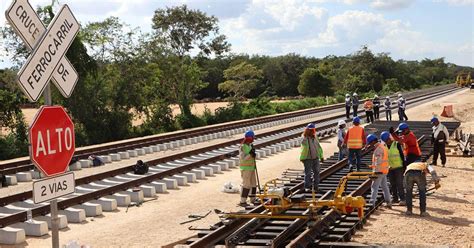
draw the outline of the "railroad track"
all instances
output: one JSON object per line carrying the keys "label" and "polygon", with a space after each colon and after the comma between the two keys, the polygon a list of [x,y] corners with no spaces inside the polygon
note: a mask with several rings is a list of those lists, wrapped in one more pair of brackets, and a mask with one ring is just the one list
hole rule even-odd
{"label": "railroad track", "polygon": [[[106,160],[114,160],[125,159],[128,157],[124,154],[134,150],[152,146],[158,147],[154,151],[171,149],[180,146],[206,141],[212,139],[229,136],[240,133],[247,128],[251,127],[257,129],[273,126],[313,117],[323,113],[330,114],[344,109],[344,104],[336,104],[317,108],[297,111],[269,116],[209,126],[187,130],[132,139],[81,148],[77,149],[72,160],[74,164],[76,161],[85,160],[91,155],[95,155],[104,156]],[[24,157],[16,159],[0,162],[0,171],[5,175],[12,175],[16,173],[20,173],[18,177],[23,181],[30,181],[29,176],[24,174],[33,170],[34,166],[28,157]],[[443,86],[406,93],[406,99],[418,97],[427,96],[434,93],[457,90],[459,89],[451,85]],[[117,159],[107,157],[112,153]],[[83,167],[86,167],[87,161],[82,161]],[[40,175],[37,172],[33,172],[34,175]],[[362,109],[358,112],[362,113]]]}
{"label": "railroad track", "polygon": [[[324,208],[317,213],[322,217],[317,222],[310,225],[306,219],[285,220],[279,219],[227,219],[212,225],[212,229],[202,230],[194,236],[163,247],[166,247],[276,247],[351,247],[359,245],[352,243],[345,243],[351,240],[352,235],[366,223],[367,219],[377,208],[383,200],[381,188],[376,204],[367,204],[364,209],[364,216],[361,221],[355,212],[343,216],[332,209]],[[316,195],[320,199],[330,199],[341,178],[349,173],[346,159],[337,162],[337,154],[335,154],[321,164],[320,182],[319,187],[321,192]],[[302,192],[303,186],[304,174],[302,170],[286,170],[279,180],[278,187],[287,187],[298,199],[301,194],[306,198],[312,198],[311,194]],[[431,125],[426,122],[409,122],[410,128],[418,137],[423,159],[427,160],[432,154],[432,147],[430,143]],[[363,196],[368,203],[370,196],[370,179],[348,181],[345,193],[354,196]],[[377,134],[399,123],[393,122],[379,122],[366,127],[369,131]],[[282,214],[297,215],[305,215],[308,210],[300,208],[291,208]],[[372,151],[365,151],[362,155],[362,164],[367,165],[371,163]],[[267,210],[261,205],[254,208],[247,209],[247,213],[263,213]],[[458,122],[445,123],[451,135],[460,124]],[[362,171],[370,171],[369,167],[363,166]]]}
{"label": "railroad track", "polygon": [[[94,216],[99,215],[104,211],[113,211],[118,206],[128,207],[132,202],[139,204],[147,197],[154,197],[157,192],[163,192],[170,188],[175,188],[214,173],[234,167],[237,163],[235,155],[240,138],[215,145],[208,146],[195,150],[147,161],[152,166],[149,174],[142,176],[131,174],[131,166],[115,169],[76,180],[76,194],[59,199],[58,207],[62,210],[63,227],[69,222],[82,222],[86,216]],[[2,198],[0,202],[0,214],[0,227],[8,227],[0,229],[0,232],[5,232],[3,236],[18,237],[23,230],[24,234],[31,236],[42,236],[48,232],[48,225],[50,218],[46,216],[49,212],[49,204],[34,205],[31,200],[31,191],[26,191]],[[261,157],[298,145],[299,136],[305,124],[298,125],[260,133],[256,142]],[[335,131],[335,120],[342,118],[345,114],[339,114],[331,117],[310,119],[316,122],[322,136],[327,136]],[[456,91],[456,89],[450,89],[428,94],[423,94],[408,101],[410,106]],[[26,221],[30,214],[36,221]],[[132,191],[133,187],[139,187],[141,191]],[[0,244],[5,242],[0,239]]]}

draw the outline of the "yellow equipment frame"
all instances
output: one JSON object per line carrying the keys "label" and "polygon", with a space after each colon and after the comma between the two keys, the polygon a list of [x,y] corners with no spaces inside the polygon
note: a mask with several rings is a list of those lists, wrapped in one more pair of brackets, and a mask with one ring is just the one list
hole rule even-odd
{"label": "yellow equipment frame", "polygon": [[[317,211],[325,206],[333,209],[342,214],[348,214],[357,209],[359,218],[362,219],[364,214],[365,199],[361,196],[353,196],[351,195],[343,196],[347,183],[350,180],[368,179],[376,176],[375,172],[352,172],[343,177],[342,177],[334,194],[333,200],[317,200],[315,192],[313,190],[311,199],[300,202],[292,202],[291,195],[287,197],[269,193],[270,188],[276,188],[278,179],[271,180],[265,183],[262,193],[256,195],[260,200],[267,211],[261,214],[255,213],[227,213],[222,216],[226,218],[261,218],[284,219],[318,219]],[[292,208],[308,208],[308,215],[292,215],[285,214],[283,212]]]}

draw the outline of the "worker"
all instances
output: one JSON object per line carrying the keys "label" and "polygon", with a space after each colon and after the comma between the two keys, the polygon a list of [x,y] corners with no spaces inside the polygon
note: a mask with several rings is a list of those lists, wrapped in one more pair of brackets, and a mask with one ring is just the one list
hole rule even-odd
{"label": "worker", "polygon": [[348,149],[348,157],[349,171],[353,171],[354,157],[356,161],[356,167],[357,171],[360,171],[361,155],[361,149],[365,146],[366,142],[365,134],[364,130],[360,125],[360,118],[356,116],[353,119],[353,125],[347,132],[344,139],[344,143]]}
{"label": "worker", "polygon": [[387,121],[391,121],[392,119],[391,106],[390,97],[388,96],[386,96],[386,98],[384,102],[384,106],[385,110],[386,118]]}
{"label": "worker", "polygon": [[338,125],[338,131],[337,136],[338,140],[337,141],[337,145],[339,149],[339,158],[338,156],[339,161],[341,161],[347,153],[347,147],[344,143],[344,140],[346,133],[345,129],[346,125],[345,121],[343,120],[339,120]]}
{"label": "worker", "polygon": [[429,215],[426,211],[426,173],[430,173],[432,177],[435,182],[435,187],[438,188],[440,187],[439,182],[440,181],[434,169],[425,162],[421,162],[417,161],[410,164],[407,167],[405,174],[404,182],[406,187],[406,204],[407,208],[406,215],[413,215],[412,209],[413,205],[412,201],[413,197],[413,189],[415,184],[417,185],[419,194],[420,208],[420,216],[424,217]]}
{"label": "worker", "polygon": [[345,96],[345,103],[346,115],[346,119],[350,119],[350,113],[352,104],[352,100],[350,96],[351,95],[347,93]]}
{"label": "worker", "polygon": [[402,121],[407,121],[408,119],[405,112],[406,108],[406,101],[403,97],[402,94],[399,93],[398,96],[397,105],[398,103],[398,110],[399,120]]}
{"label": "worker", "polygon": [[352,101],[353,113],[353,117],[359,116],[358,115],[358,107],[360,103],[358,97],[357,93],[353,93]]}
{"label": "worker", "polygon": [[379,95],[375,95],[373,101],[372,101],[374,106],[373,108],[374,114],[374,118],[375,120],[379,120],[380,116],[380,106],[381,102],[378,96]]}
{"label": "worker", "polygon": [[251,203],[254,203],[255,199],[257,182],[256,177],[256,153],[252,143],[253,143],[255,137],[255,133],[251,130],[245,131],[244,138],[239,149],[239,164],[241,173],[242,183],[241,199],[239,205],[244,207],[248,205],[247,202],[247,198],[249,197]]}
{"label": "worker", "polygon": [[392,140],[390,132],[385,131],[381,133],[381,140],[387,145],[388,151],[388,157],[389,169],[388,176],[390,183],[392,195],[392,203],[400,203],[401,207],[405,205],[405,195],[403,181],[403,162],[404,158],[403,151],[402,147],[399,142]]}
{"label": "worker", "polygon": [[[404,123],[400,123],[396,131],[393,131],[393,128],[390,128],[390,131],[394,139],[402,144],[403,148],[404,158],[404,167],[412,163],[421,159],[421,151],[418,142],[417,138],[413,132],[409,128],[408,124]],[[402,134],[399,136],[396,134],[398,133]]]}
{"label": "worker", "polygon": [[379,188],[382,187],[383,194],[387,209],[392,207],[390,191],[388,185],[387,179],[387,175],[389,170],[388,157],[388,150],[385,144],[378,142],[378,137],[374,134],[369,134],[367,137],[367,146],[375,146],[373,153],[372,162],[370,167],[372,168],[373,172],[377,173],[376,178],[372,180],[371,189],[371,196],[370,203],[375,205],[378,193]]}
{"label": "worker", "polygon": [[438,118],[434,116],[431,120],[431,124],[433,125],[432,142],[433,146],[433,165],[437,165],[438,156],[440,155],[441,159],[441,163],[444,168],[446,164],[446,156],[445,147],[448,142],[449,134],[448,130],[447,129],[444,125],[440,123]]}
{"label": "worker", "polygon": [[373,111],[374,105],[371,99],[367,99],[364,103],[363,108],[364,106],[365,114],[366,112],[367,123],[374,123],[374,113]]}
{"label": "worker", "polygon": [[304,165],[304,185],[305,191],[310,192],[313,190],[318,193],[318,188],[320,177],[319,178],[320,165],[319,161],[323,162],[323,151],[318,139],[316,135],[316,129],[314,123],[308,124],[303,133],[303,139],[301,145],[301,149],[300,160]]}

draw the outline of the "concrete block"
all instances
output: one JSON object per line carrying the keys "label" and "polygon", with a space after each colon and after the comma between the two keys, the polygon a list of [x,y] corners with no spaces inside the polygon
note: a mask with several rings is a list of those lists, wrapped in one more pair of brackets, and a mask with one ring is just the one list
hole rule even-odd
{"label": "concrete block", "polygon": [[221,168],[222,167],[216,164],[209,164],[205,166],[208,167],[209,167],[213,169],[213,173],[215,174],[222,173]]}
{"label": "concrete block", "polygon": [[221,171],[224,171],[229,170],[229,166],[228,163],[221,161],[214,163],[218,165],[219,165],[221,169]]}
{"label": "concrete block", "polygon": [[142,190],[138,191],[132,191],[130,188],[129,190],[120,192],[120,194],[122,194],[129,195],[131,199],[132,202],[140,203],[144,201],[144,194]]}
{"label": "concrete block", "polygon": [[165,143],[164,146],[165,144],[165,149],[163,150],[167,150],[172,148],[172,144],[170,143]]}
{"label": "concrete block", "polygon": [[185,140],[178,140],[177,142],[179,146],[185,146],[186,145]]}
{"label": "concrete block", "polygon": [[200,141],[199,142],[199,137],[194,137],[192,138],[193,144],[199,143]]}
{"label": "concrete block", "polygon": [[156,191],[154,186],[153,186],[142,185],[138,187],[143,191],[144,197],[155,197],[156,195]]}
{"label": "concrete block", "polygon": [[195,183],[197,181],[196,174],[194,173],[188,172],[184,172],[178,175],[182,175],[185,176],[187,178],[187,182],[190,183]]}
{"label": "concrete block", "polygon": [[32,180],[32,174],[29,172],[18,172],[17,174],[16,172],[17,181],[20,182],[31,182]]}
{"label": "concrete block", "polygon": [[69,166],[69,170],[72,171],[77,171],[82,169],[81,164],[78,162],[76,162],[70,165]]}
{"label": "concrete block", "polygon": [[59,213],[60,215],[64,215],[67,217],[68,223],[80,223],[86,220],[86,214],[84,210],[82,209],[78,209],[70,207],[64,210],[60,210]]}
{"label": "concrete block", "polygon": [[205,171],[201,169],[192,169],[190,172],[195,174],[196,175],[196,179],[204,179],[205,177]]}
{"label": "concrete block", "polygon": [[198,168],[201,169],[204,171],[206,177],[207,176],[211,176],[215,173],[213,173],[213,169],[209,167],[205,166],[202,166]]}
{"label": "concrete block", "polygon": [[43,176],[41,172],[39,171],[31,170],[30,172],[33,179],[41,179]]}
{"label": "concrete block", "polygon": [[127,194],[117,193],[115,193],[115,194],[103,197],[106,199],[111,199],[115,200],[118,206],[122,207],[126,207],[130,205],[131,201],[131,196]]}
{"label": "concrete block", "polygon": [[145,155],[145,151],[144,148],[138,148],[134,150],[136,151],[138,156],[140,156]]}
{"label": "concrete block", "polygon": [[[38,216],[33,218],[33,219],[38,221],[42,221],[46,222],[49,229],[53,228],[52,227],[51,222],[51,215],[49,214],[45,216]],[[68,225],[68,221],[66,216],[64,215],[58,215],[59,221],[59,229],[62,229],[67,227]]]}
{"label": "concrete block", "polygon": [[228,163],[230,169],[231,168],[236,168],[238,163],[238,159],[225,159],[227,160],[223,160]]}
{"label": "concrete block", "polygon": [[145,185],[150,186],[151,186],[155,188],[155,192],[158,193],[165,193],[167,191],[167,187],[166,183],[154,181],[155,182],[152,182],[148,184]]}
{"label": "concrete block", "polygon": [[159,144],[158,147],[159,147],[159,151],[163,151],[168,149],[167,145],[165,144]]}
{"label": "concrete block", "polygon": [[176,148],[178,146],[176,141],[173,141],[169,143],[170,145],[170,149]]}
{"label": "concrete block", "polygon": [[157,145],[153,145],[149,147],[151,148],[153,152],[158,152],[159,150],[159,146]]}
{"label": "concrete block", "polygon": [[153,153],[153,149],[150,147],[145,147],[143,148],[145,152],[145,154],[149,154]]}
{"label": "concrete block", "polygon": [[0,228],[0,244],[11,245],[21,244],[21,243],[25,242],[26,238],[26,234],[24,229],[19,228],[7,227],[3,227],[5,228]]}
{"label": "concrete block", "polygon": [[85,211],[86,217],[93,217],[97,216],[102,215],[102,206],[99,204],[87,202],[84,203],[79,205],[76,205],[71,208],[79,209],[83,209]]}
{"label": "concrete block", "polygon": [[9,226],[13,228],[23,229],[25,230],[25,234],[29,236],[35,236],[37,237],[42,236],[48,234],[48,225],[46,222],[42,221],[31,220],[29,221],[16,223]]}
{"label": "concrete block", "polygon": [[102,159],[104,163],[111,163],[112,161],[112,159],[110,155],[103,155],[98,157]]}
{"label": "concrete block", "polygon": [[113,211],[117,209],[117,202],[115,199],[105,198],[100,198],[97,200],[90,201],[90,203],[99,204],[102,206],[102,210],[106,212]]}
{"label": "concrete block", "polygon": [[110,154],[110,156],[112,161],[120,161],[121,159],[121,155],[118,153],[114,153]]}
{"label": "concrete block", "polygon": [[153,181],[156,182],[163,183],[165,184],[167,189],[177,189],[178,187],[178,181],[177,179],[169,178],[162,178],[164,179]]}
{"label": "concrete block", "polygon": [[81,168],[90,168],[92,165],[92,161],[87,159],[82,159],[78,161],[81,165]]}
{"label": "concrete block", "polygon": [[258,159],[265,157],[265,152],[262,150],[258,150],[256,153],[257,156],[255,157]]}
{"label": "concrete block", "polygon": [[198,142],[197,143],[203,142],[204,140],[203,136],[199,136],[197,137],[196,137]]}
{"label": "concrete block", "polygon": [[16,185],[18,184],[16,175],[7,175],[5,176],[6,178],[7,184],[10,185]]}
{"label": "concrete block", "polygon": [[177,181],[177,182],[179,186],[186,186],[187,184],[187,177],[182,175],[174,175],[169,178],[174,179]]}
{"label": "concrete block", "polygon": [[130,150],[126,151],[128,152],[130,158],[133,157],[137,157],[138,155],[137,151],[135,150]]}

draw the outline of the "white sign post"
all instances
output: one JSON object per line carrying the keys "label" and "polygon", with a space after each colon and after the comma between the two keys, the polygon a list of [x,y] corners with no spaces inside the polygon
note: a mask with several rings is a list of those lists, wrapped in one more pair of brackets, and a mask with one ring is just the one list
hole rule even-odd
{"label": "white sign post", "polygon": [[[27,0],[14,0],[10,7],[6,12],[6,18],[14,29],[14,30],[22,39],[28,49],[32,50],[37,42],[39,41],[42,35],[46,30],[46,29],[36,12],[32,7]],[[63,96],[67,98],[70,97],[78,80],[78,75],[75,69],[64,55],[52,76],[52,80]]]}
{"label": "white sign post", "polygon": [[51,177],[33,182],[33,199],[35,204],[44,202],[76,192],[75,191],[75,184],[74,173],[70,172],[71,173],[66,173],[56,177]]}

